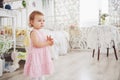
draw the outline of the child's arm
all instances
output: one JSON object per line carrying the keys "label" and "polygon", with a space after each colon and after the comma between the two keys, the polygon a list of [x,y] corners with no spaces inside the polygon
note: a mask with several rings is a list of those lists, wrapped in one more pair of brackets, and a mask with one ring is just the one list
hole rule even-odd
{"label": "child's arm", "polygon": [[40,42],[39,38],[38,37],[36,32],[32,31],[31,34],[31,38],[32,42],[35,47],[39,48],[47,46],[53,45],[53,40],[49,38],[46,38],[48,39],[44,42]]}

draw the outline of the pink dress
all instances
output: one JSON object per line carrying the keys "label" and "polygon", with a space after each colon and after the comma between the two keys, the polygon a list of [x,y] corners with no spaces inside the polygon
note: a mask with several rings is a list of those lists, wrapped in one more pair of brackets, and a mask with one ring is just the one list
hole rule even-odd
{"label": "pink dress", "polygon": [[[26,61],[24,68],[24,73],[26,76],[33,77],[40,77],[44,75],[47,75],[53,73],[53,63],[51,59],[51,55],[50,51],[49,46],[48,46],[41,48],[37,48],[32,45],[32,43],[31,43],[29,48],[27,56]],[[36,32],[38,36],[40,41],[45,42],[46,40],[47,35],[46,37],[45,34],[41,31],[43,30],[39,30],[39,31],[34,29],[32,30]]]}

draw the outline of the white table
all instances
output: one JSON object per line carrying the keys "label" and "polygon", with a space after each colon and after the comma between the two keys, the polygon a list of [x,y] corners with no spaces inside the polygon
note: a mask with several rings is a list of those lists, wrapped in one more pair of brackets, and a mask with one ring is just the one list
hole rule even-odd
{"label": "white table", "polygon": [[113,26],[109,25],[95,25],[97,26],[93,26],[90,32],[89,32],[87,40],[88,46],[89,47],[93,49],[93,56],[94,58],[94,54],[95,50],[98,50],[98,59],[99,61],[100,50],[105,49],[106,49],[107,55],[108,57],[109,49],[109,48],[113,48],[114,50],[115,55],[116,59],[117,60],[118,60],[116,52],[117,52],[116,49],[118,46],[117,47],[119,40],[119,32],[117,28]]}

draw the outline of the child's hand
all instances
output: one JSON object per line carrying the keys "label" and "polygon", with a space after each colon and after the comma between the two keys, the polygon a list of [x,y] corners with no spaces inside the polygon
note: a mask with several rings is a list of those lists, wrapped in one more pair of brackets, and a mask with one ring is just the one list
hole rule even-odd
{"label": "child's hand", "polygon": [[52,36],[47,36],[47,40],[52,40],[54,39],[50,37]]}
{"label": "child's hand", "polygon": [[52,46],[54,43],[53,38],[50,37],[52,36],[47,36],[47,40],[49,45]]}
{"label": "child's hand", "polygon": [[53,40],[48,42],[51,47],[54,43]]}

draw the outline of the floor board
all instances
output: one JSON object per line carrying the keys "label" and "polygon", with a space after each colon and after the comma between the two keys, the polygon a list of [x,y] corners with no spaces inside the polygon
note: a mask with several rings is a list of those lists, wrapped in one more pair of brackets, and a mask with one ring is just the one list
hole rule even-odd
{"label": "floor board", "polygon": [[[60,58],[56,60],[54,60],[55,70],[54,74],[46,76],[45,75],[46,80],[120,80],[120,53],[118,54],[119,58],[117,62],[114,55],[115,54],[110,54],[108,58],[107,59],[106,54],[102,54],[100,55],[100,59],[101,60],[97,61],[97,57],[96,53],[94,58],[92,58],[92,52],[88,51],[72,51],[70,52],[66,55],[58,57]],[[24,76],[23,77],[23,73],[24,61],[21,61],[20,63],[21,65],[19,69],[14,72],[10,73],[4,73],[2,77],[0,77],[0,80],[27,80],[29,79]]]}

